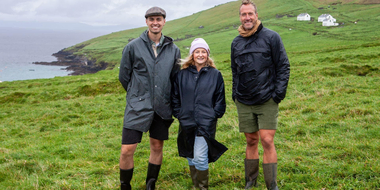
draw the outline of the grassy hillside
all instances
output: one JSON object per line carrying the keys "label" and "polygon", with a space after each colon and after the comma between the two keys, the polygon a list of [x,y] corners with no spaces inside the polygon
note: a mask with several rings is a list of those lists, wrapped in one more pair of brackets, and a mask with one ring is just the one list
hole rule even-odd
{"label": "grassy hillside", "polygon": [[[286,99],[280,105],[279,127],[275,141],[278,153],[278,182],[280,189],[380,189],[380,166],[379,161],[380,141],[379,118],[380,96],[380,47],[379,14],[380,4],[371,4],[371,0],[344,0],[340,1],[326,0],[257,0],[259,16],[265,26],[278,32],[283,39],[291,64],[291,76]],[[118,65],[123,47],[130,39],[138,37],[146,27],[109,34],[82,43],[67,49],[111,64],[110,69],[94,74],[0,83],[0,189],[119,189],[118,161],[120,152],[123,114],[125,103],[125,93],[118,81]],[[184,57],[188,54],[187,48],[195,37],[204,37],[211,47],[211,53],[226,82],[227,113],[218,123],[217,139],[230,149],[216,162],[210,165],[210,189],[244,189],[244,168],[243,163],[245,147],[243,134],[239,133],[236,109],[231,99],[230,43],[237,34],[236,28],[239,24],[238,9],[240,2],[234,1],[180,19],[167,22],[163,33],[174,38]],[[177,156],[176,139],[178,121],[170,129],[170,140],[165,142],[164,161],[157,186],[158,189],[190,189],[191,181],[186,160]],[[143,189],[149,153],[148,137],[146,133],[135,155],[135,171],[132,183],[134,189]],[[342,25],[335,27],[324,27],[316,21],[318,16],[328,12]],[[307,22],[296,21],[296,15],[308,12],[315,20]],[[258,189],[266,189],[261,168]]]}

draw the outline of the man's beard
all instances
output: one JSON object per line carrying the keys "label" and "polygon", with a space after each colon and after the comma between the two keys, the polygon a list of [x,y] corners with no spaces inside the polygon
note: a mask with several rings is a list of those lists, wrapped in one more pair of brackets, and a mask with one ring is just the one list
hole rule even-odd
{"label": "man's beard", "polygon": [[252,27],[248,28],[245,28],[243,24],[243,26],[245,30],[251,30],[256,26],[257,22],[257,20],[252,22]]}

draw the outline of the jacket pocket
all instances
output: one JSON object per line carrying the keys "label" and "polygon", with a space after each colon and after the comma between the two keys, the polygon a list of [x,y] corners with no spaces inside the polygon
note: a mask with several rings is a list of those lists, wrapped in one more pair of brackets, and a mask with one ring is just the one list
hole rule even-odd
{"label": "jacket pocket", "polygon": [[183,109],[181,108],[178,114],[178,120],[187,120],[193,116],[193,111],[187,111],[186,113],[185,109]]}
{"label": "jacket pocket", "polygon": [[145,96],[133,97],[128,100],[127,101],[128,107],[130,107],[130,109],[135,111],[136,112],[141,112],[145,110],[150,108],[151,106],[150,98],[149,95],[143,95]]}

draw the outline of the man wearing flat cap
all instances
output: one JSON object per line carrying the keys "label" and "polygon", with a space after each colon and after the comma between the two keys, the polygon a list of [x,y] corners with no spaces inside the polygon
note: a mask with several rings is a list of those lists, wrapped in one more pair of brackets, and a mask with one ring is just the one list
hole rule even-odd
{"label": "man wearing flat cap", "polygon": [[159,173],[163,157],[163,150],[164,140],[168,140],[169,127],[173,121],[170,98],[173,80],[180,67],[178,63],[181,57],[179,48],[173,42],[172,38],[165,36],[161,33],[166,21],[166,12],[162,8],[156,7],[152,7],[146,11],[145,17],[148,30],[144,31],[140,36],[126,45],[123,51],[120,65],[119,80],[127,93],[126,98],[127,103],[125,109],[122,136],[122,143],[120,161],[120,175],[121,189],[131,189],[130,182],[132,178],[134,166],[133,157],[138,144],[141,140],[144,133],[149,131],[150,141],[150,154],[146,182],[146,189],[155,189],[155,184],[158,178]]}

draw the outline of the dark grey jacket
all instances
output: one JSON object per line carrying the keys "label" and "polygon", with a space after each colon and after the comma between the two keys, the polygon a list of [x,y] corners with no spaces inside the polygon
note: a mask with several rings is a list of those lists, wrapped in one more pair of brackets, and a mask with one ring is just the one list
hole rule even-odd
{"label": "dark grey jacket", "polygon": [[181,56],[179,48],[173,43],[173,39],[169,37],[165,37],[161,50],[156,58],[149,40],[147,30],[141,34],[139,38],[133,40],[129,43],[124,48],[120,65],[119,80],[127,93],[126,97],[127,103],[124,116],[124,122],[123,126],[128,129],[132,129],[144,132],[148,131],[153,120],[154,113],[157,113],[163,120],[172,120],[172,113],[170,95],[171,95],[172,83],[176,74],[181,69],[178,63]]}
{"label": "dark grey jacket", "polygon": [[231,45],[231,66],[233,77],[233,91],[232,98],[237,100],[242,103],[248,105],[257,105],[265,103],[271,98],[277,103],[279,103],[285,98],[290,72],[290,66],[288,58],[280,36],[275,32],[260,25],[256,33],[249,37],[236,36]]}

